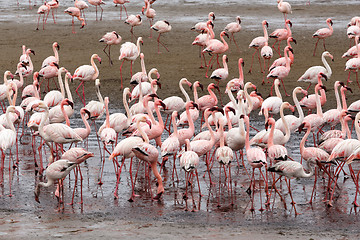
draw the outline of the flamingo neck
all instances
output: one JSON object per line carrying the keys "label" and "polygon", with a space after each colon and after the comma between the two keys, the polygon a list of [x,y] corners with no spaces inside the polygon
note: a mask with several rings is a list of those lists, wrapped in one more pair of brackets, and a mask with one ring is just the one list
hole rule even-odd
{"label": "flamingo neck", "polygon": [[342,104],[342,108],[343,110],[347,110],[346,96],[345,94],[346,88],[341,88],[341,92]]}
{"label": "flamingo neck", "polygon": [[[235,108],[239,108],[238,102],[237,102],[232,93],[229,87],[227,90],[227,92],[228,96],[231,101],[233,104]],[[240,109],[236,109],[239,111],[240,111]]]}
{"label": "flamingo neck", "polygon": [[284,144],[289,141],[290,137],[290,130],[287,122],[284,115],[284,105],[282,105],[282,107],[280,109],[280,114],[285,130],[284,140]]}
{"label": "flamingo neck", "polygon": [[127,88],[126,92],[124,89],[123,96],[123,103],[127,116],[127,122],[130,123],[132,117],[128,104],[126,95],[127,96],[129,91]]}
{"label": "flamingo neck", "polygon": [[309,171],[309,173],[303,172],[302,175],[303,178],[307,178],[311,177],[314,173],[314,170],[310,164],[310,160],[306,161],[307,163],[307,167]]}
{"label": "flamingo neck", "polygon": [[238,64],[239,74],[239,81],[243,82],[244,81],[244,77],[243,73],[242,64],[240,60]]}
{"label": "flamingo neck", "polygon": [[318,92],[318,87],[315,87],[315,97],[316,101],[317,115],[321,117],[323,117],[323,114],[321,105],[320,98]]}
{"label": "flamingo neck", "polygon": [[38,185],[42,187],[47,187],[45,188],[49,187],[54,184],[54,179],[50,178],[47,179],[49,180],[45,183],[43,182],[39,182]]}
{"label": "flamingo neck", "polygon": [[228,45],[223,36],[223,35],[220,34],[220,37],[223,43],[223,49],[226,50],[228,49]]}
{"label": "flamingo neck", "polygon": [[299,101],[296,94],[298,92],[294,91],[293,94],[293,100],[297,109],[299,116],[300,122],[302,122],[304,118],[304,114],[299,102]]}
{"label": "flamingo neck", "polygon": [[138,39],[137,42],[137,46],[138,54],[140,54],[140,39]]}
{"label": "flamingo neck", "polygon": [[216,106],[218,101],[217,98],[215,94],[211,89],[212,88],[208,87],[208,91],[212,99],[213,98],[215,100],[215,104]]}
{"label": "flamingo neck", "polygon": [[290,50],[288,50],[288,47],[285,51],[284,49],[284,53],[286,64],[286,69],[290,70],[290,61],[291,61],[288,56],[288,52],[290,52]]}
{"label": "flamingo neck", "polygon": [[64,103],[61,103],[60,107],[61,109],[61,111],[65,118],[66,124],[68,126],[70,126],[70,122],[67,114],[64,107]]}
{"label": "flamingo neck", "polygon": [[327,75],[329,79],[332,74],[332,71],[328,63],[325,58],[325,56],[323,53],[322,57],[322,61],[327,71],[326,75]]}
{"label": "flamingo neck", "polygon": [[[293,63],[294,61],[294,54],[290,51],[287,53],[290,55],[288,55],[290,59],[290,63]],[[288,38],[287,43],[287,47],[288,45],[291,49],[290,38]]]}
{"label": "flamingo neck", "polygon": [[158,119],[159,123],[162,128],[164,127],[164,123],[161,115],[160,110],[157,104],[154,104],[154,106]]}
{"label": "flamingo neck", "polygon": [[39,132],[40,136],[44,138],[45,139],[46,137],[45,132],[43,128],[45,124],[46,119],[48,119],[49,113],[49,111],[47,107],[44,108],[45,112],[42,115],[38,130],[39,130]]}
{"label": "flamingo neck", "polygon": [[277,97],[279,97],[282,101],[282,96],[279,89],[279,85],[278,84],[274,84],[275,92]]}
{"label": "flamingo neck", "polygon": [[337,110],[339,111],[343,110],[342,109],[339,93],[338,90],[338,86],[336,83],[334,87],[335,91],[335,94],[337,106]]}
{"label": "flamingo neck", "polygon": [[268,41],[268,34],[267,29],[264,23],[263,26],[264,37],[266,40],[267,43]]}
{"label": "flamingo neck", "polygon": [[145,143],[149,143],[149,139],[146,133],[145,133],[140,125],[140,119],[138,119],[136,123],[136,126],[139,131],[139,132],[144,140]]}
{"label": "flamingo neck", "polygon": [[185,81],[180,81],[179,83],[179,87],[184,96],[185,96],[186,102],[190,102],[191,101],[189,96],[187,92],[185,90],[183,86],[183,85]]}
{"label": "flamingo neck", "polygon": [[63,71],[58,71],[58,80],[59,84],[62,97],[65,98],[65,93],[64,86],[62,78],[62,75]]}
{"label": "flamingo neck", "polygon": [[225,140],[224,131],[223,126],[224,128],[222,121],[220,121],[219,125],[220,125],[219,129],[220,137],[220,147],[224,147],[225,145]]}
{"label": "flamingo neck", "polygon": [[94,76],[96,76],[93,78],[97,78],[99,74],[99,71],[97,66],[94,61],[94,58],[96,57],[92,56],[91,59],[91,66],[94,68],[95,72]]}
{"label": "flamingo neck", "polygon": [[175,115],[172,115],[172,121],[173,129],[173,133],[176,138],[178,138],[178,132],[176,122]]}
{"label": "flamingo neck", "polygon": [[227,120],[228,130],[232,129],[232,125],[231,120],[229,116],[229,111],[225,111],[225,115]]}
{"label": "flamingo neck", "polygon": [[58,52],[54,44],[53,46],[53,50],[55,58],[57,61],[58,64],[59,62],[59,57]]}
{"label": "flamingo neck", "polygon": [[249,134],[249,120],[247,116],[245,116],[245,120],[244,121],[246,125],[246,133],[245,144],[245,148],[247,152],[250,150]]}
{"label": "flamingo neck", "polygon": [[24,81],[22,71],[20,71],[20,67],[18,67],[17,71],[19,74],[19,76],[20,80],[19,78],[20,84],[22,87],[24,83]]}
{"label": "flamingo neck", "polygon": [[90,125],[87,120],[85,116],[85,113],[81,113],[81,117],[86,129],[87,134],[89,134],[91,132],[91,128]]}
{"label": "flamingo neck", "polygon": [[9,112],[7,111],[5,116],[6,118],[7,123],[11,130],[16,133],[16,130],[12,121],[11,121]]}
{"label": "flamingo neck", "polygon": [[271,121],[271,128],[268,138],[267,146],[268,148],[274,145],[273,140],[274,133],[275,129],[275,122],[273,121]]}
{"label": "flamingo neck", "polygon": [[16,101],[18,93],[18,88],[16,86],[15,84],[15,91],[13,95],[12,101],[8,103],[14,106],[16,106]]}
{"label": "flamingo neck", "polygon": [[194,101],[196,103],[198,103],[198,97],[197,88],[197,84],[194,84],[193,88],[195,89],[193,89]]}
{"label": "flamingo neck", "polygon": [[244,94],[247,101],[248,109],[248,113],[250,113],[253,109],[253,103],[252,99],[249,94],[248,91],[248,84],[245,84],[244,90]]}
{"label": "flamingo neck", "polygon": [[193,132],[193,134],[195,130],[194,123],[191,116],[189,106],[187,106],[186,109],[186,113],[188,121],[189,126],[189,130]]}
{"label": "flamingo neck", "polygon": [[223,67],[228,73],[228,66],[226,60],[226,58],[224,58],[223,61]]}
{"label": "flamingo neck", "polygon": [[148,104],[148,100],[149,102],[148,98],[146,98],[143,100],[143,104],[151,120],[152,124],[157,124],[157,123],[150,108]]}
{"label": "flamingo neck", "polygon": [[144,59],[144,57],[142,57],[141,60],[141,65],[142,73],[146,75],[146,69]]}
{"label": "flamingo neck", "polygon": [[99,100],[103,105],[104,103],[104,101],[102,95],[101,95],[99,86],[96,85],[96,93]]}
{"label": "flamingo neck", "polygon": [[72,103],[73,101],[73,100],[70,88],[69,89],[69,85],[68,78],[69,78],[67,74],[65,74],[65,86],[67,97]]}
{"label": "flamingo neck", "polygon": [[109,112],[108,105],[108,101],[105,101],[105,105],[106,115],[106,128],[110,128]]}
{"label": "flamingo neck", "polygon": [[290,24],[285,23],[287,24],[285,25],[287,30],[287,38],[291,37],[292,34],[291,29],[289,25]]}
{"label": "flamingo neck", "polygon": [[300,151],[301,155],[302,155],[305,149],[305,143],[311,131],[311,126],[310,128],[308,125],[307,130],[300,143]]}

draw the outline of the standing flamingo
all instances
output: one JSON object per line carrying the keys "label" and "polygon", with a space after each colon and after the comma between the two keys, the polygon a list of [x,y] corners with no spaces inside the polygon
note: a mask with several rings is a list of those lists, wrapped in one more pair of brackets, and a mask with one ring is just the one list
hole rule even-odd
{"label": "standing flamingo", "polygon": [[255,53],[258,53],[258,57],[260,66],[261,73],[263,71],[261,65],[260,57],[259,53],[259,49],[261,49],[264,45],[265,47],[265,43],[268,42],[268,31],[267,33],[268,22],[265,20],[262,21],[262,26],[264,34],[264,36],[260,36],[253,39],[249,45],[249,48],[254,48],[255,50],[252,56],[252,60],[251,65],[249,72],[250,74],[252,71],[252,67]]}
{"label": "standing flamingo", "polygon": [[[312,83],[313,84],[317,84],[318,82],[318,74],[321,72],[326,75],[327,79],[330,79],[332,74],[332,71],[328,63],[325,58],[326,57],[330,57],[333,62],[333,56],[327,51],[326,51],[322,53],[322,55],[321,59],[325,67],[321,66],[313,66],[307,69],[305,73],[297,80],[300,82],[309,82],[310,84],[308,88],[305,90],[308,90]],[[324,79],[323,77],[322,81]]]}
{"label": "standing flamingo", "polygon": [[[225,26],[224,31],[226,31],[230,33],[231,33],[232,38],[238,50],[239,50],[239,48],[236,42],[234,37],[234,33],[240,32],[242,27],[241,26],[241,21],[240,16],[237,16],[236,18],[236,22],[232,22],[226,25],[226,28]],[[231,39],[230,40],[231,42]]]}
{"label": "standing flamingo", "polygon": [[[286,40],[292,36],[292,33],[290,27],[292,27],[292,23],[288,18],[285,22],[285,28],[277,29],[268,36],[271,38],[275,38],[275,40],[276,40],[272,46],[278,53],[281,58],[280,47],[281,41]],[[278,47],[277,51],[274,47],[277,42],[279,42]]]}
{"label": "standing flamingo", "polygon": [[[275,60],[270,67],[269,70],[270,71],[274,68],[278,66],[286,66],[286,60],[285,56],[283,57],[281,57]],[[295,39],[291,37],[290,36],[287,40],[287,46],[289,46],[291,48],[290,42],[294,42],[295,44],[297,43]],[[290,67],[293,64],[294,60],[294,55],[290,50],[289,54],[290,62]]]}
{"label": "standing flamingo", "polygon": [[26,53],[26,59],[21,61],[25,64],[26,64],[26,67],[21,67],[20,70],[15,73],[16,75],[18,72],[22,72],[24,78],[28,78],[27,77],[32,75],[33,73],[33,69],[34,69],[32,61],[29,54],[31,53],[35,55],[35,53],[32,49],[28,48],[25,53]]}
{"label": "standing flamingo", "polygon": [[[113,63],[111,59],[110,53],[110,49],[111,45],[117,45],[121,43],[122,38],[118,33],[117,35],[116,31],[111,31],[113,32],[109,32],[104,35],[103,36],[99,41],[100,42],[105,42],[106,45],[104,49],[103,48],[104,53],[108,56],[110,64],[113,65]],[[108,53],[104,50],[106,50],[107,47],[108,49]]]}
{"label": "standing flamingo", "polygon": [[332,35],[333,31],[333,26],[332,28],[333,23],[331,19],[329,17],[326,21],[327,24],[329,28],[323,28],[319,29],[314,33],[312,37],[314,38],[318,38],[318,39],[315,45],[313,56],[315,56],[316,48],[318,43],[320,39],[323,39],[323,43],[324,49],[326,52],[325,39],[325,38],[330,37]]}
{"label": "standing flamingo", "polygon": [[96,7],[96,21],[98,21],[97,14],[97,7],[99,6],[101,10],[100,22],[102,19],[103,11],[103,7],[102,9],[101,5],[106,3],[101,0],[88,0],[89,4],[90,4]]}
{"label": "standing flamingo", "polygon": [[39,8],[38,7],[37,14],[39,14],[37,26],[36,30],[39,30],[39,23],[41,15],[43,15],[43,30],[45,30],[45,26],[50,10],[51,7],[46,3],[48,2],[45,2],[43,6],[42,4]]}
{"label": "standing flamingo", "polygon": [[62,73],[67,72],[67,70],[63,67],[61,67],[58,71],[57,76],[58,74],[58,78],[60,89],[62,91],[55,90],[49,91],[45,96],[43,100],[47,105],[49,107],[53,107],[59,104],[65,98],[65,94],[64,85],[62,79]]}
{"label": "standing flamingo", "polygon": [[[267,76],[267,79],[272,78],[276,79],[280,79],[284,89],[286,96],[290,96],[286,91],[286,89],[283,80],[285,78],[289,75],[290,71],[290,60],[288,56],[288,52],[291,51],[292,53],[293,49],[287,46],[284,49],[284,54],[286,61],[286,66],[279,66],[271,70]],[[271,95],[272,93],[272,89],[274,85],[274,83],[271,89]]]}
{"label": "standing flamingo", "polygon": [[56,23],[55,18],[58,18],[56,17],[55,17],[54,10],[54,8],[57,14],[57,9],[59,6],[59,1],[57,0],[51,0],[48,2],[47,3],[50,7],[51,10],[54,23],[55,25]]}
{"label": "standing flamingo", "polygon": [[[222,81],[222,82],[226,80],[229,74],[228,69],[228,64],[227,66],[228,59],[226,55],[224,54],[222,58],[223,62],[223,68],[219,68],[213,71],[210,77],[210,78],[215,80],[217,83],[217,87],[220,87],[219,86],[220,81]],[[219,97],[222,105],[222,103],[221,92],[219,88],[218,88],[219,92]]]}
{"label": "standing flamingo", "polygon": [[116,8],[119,3],[120,7],[120,21],[122,18],[122,8],[124,8],[126,15],[128,18],[128,14],[125,6],[125,3],[129,3],[131,1],[127,0],[113,0],[113,2],[115,5]]}
{"label": "standing flamingo", "polygon": [[[195,30],[196,32],[201,33],[204,31],[207,32],[208,30],[207,26],[207,22],[199,22],[195,24],[191,29],[191,30]],[[211,21],[211,23],[215,20],[215,16],[214,12],[210,12],[208,15],[208,21]]]}
{"label": "standing flamingo", "polygon": [[44,80],[47,80],[47,91],[50,91],[49,84],[50,79],[55,77],[58,76],[59,65],[57,63],[53,62],[51,63],[45,67],[39,70],[39,76],[43,78],[43,79],[40,83],[40,87]]}
{"label": "standing flamingo", "polygon": [[[94,61],[95,57],[101,64],[101,59],[97,54],[93,54],[90,59],[91,63],[91,65],[83,65],[77,68],[74,73],[72,77],[73,80],[80,80],[81,82],[78,87],[77,86],[76,92],[81,100],[85,107],[86,102],[85,100],[84,81],[95,81],[99,75],[99,71]],[[82,84],[83,86],[83,99],[78,92],[78,88],[79,89]]]}
{"label": "standing flamingo", "polygon": [[[265,69],[269,69],[269,64],[271,57],[272,59],[273,53],[271,46],[270,48],[267,41],[265,44],[266,45],[261,48],[260,54],[263,58],[264,59],[264,71],[263,71],[265,75]],[[267,59],[267,67],[265,67],[266,66],[265,62]]]}
{"label": "standing flamingo", "polygon": [[85,23],[86,25],[86,22],[85,11],[83,11],[89,7],[86,3],[85,1],[81,0],[75,0],[74,4],[75,6],[75,7],[79,8],[81,13],[82,13]]}
{"label": "standing flamingo", "polygon": [[52,45],[53,50],[54,54],[54,56],[50,56],[45,59],[44,60],[42,63],[41,68],[43,68],[50,64],[52,62],[54,62],[58,64],[59,66],[59,57],[58,50],[60,49],[60,45],[56,42],[55,41]]}
{"label": "standing flamingo", "polygon": [[76,34],[75,30],[74,21],[74,17],[77,17],[78,20],[81,21],[81,25],[80,29],[81,29],[85,26],[85,22],[84,18],[81,18],[80,15],[81,13],[79,8],[75,7],[70,7],[68,8],[64,11],[64,12],[70,15],[71,17],[72,15],[72,33]]}
{"label": "standing flamingo", "polygon": [[287,14],[291,14],[292,13],[291,6],[288,2],[284,2],[283,0],[277,0],[278,5],[277,6],[280,12],[283,13],[285,22],[287,19]]}
{"label": "standing flamingo", "polygon": [[360,87],[360,83],[358,81],[358,71],[360,67],[360,50],[358,44],[359,46],[359,36],[356,36],[355,39],[355,44],[357,51],[357,57],[352,58],[347,61],[345,65],[345,71],[348,70],[349,70],[348,78],[347,83],[350,83],[350,75],[351,71],[354,71],[356,74],[356,80],[359,87]]}
{"label": "standing flamingo", "polygon": [[169,52],[168,48],[161,42],[160,41],[160,37],[162,33],[170,32],[172,28],[169,22],[164,20],[165,21],[158,21],[153,25],[151,26],[151,30],[152,29],[159,33],[159,35],[157,39],[158,45],[158,53],[162,53],[159,50],[159,44],[160,44]]}
{"label": "standing flamingo", "polygon": [[131,14],[133,15],[130,15],[126,18],[125,23],[130,25],[131,27],[130,31],[132,39],[130,40],[133,41],[133,37],[137,38],[136,37],[133,31],[133,28],[136,26],[140,26],[142,23],[142,19],[140,15],[139,14],[135,15]]}
{"label": "standing flamingo", "polygon": [[133,61],[135,61],[140,54],[140,43],[143,44],[143,40],[140,36],[137,40],[137,44],[135,45],[134,43],[130,42],[126,42],[121,45],[120,52],[119,60],[123,60],[121,65],[120,68],[121,86],[121,90],[123,87],[122,67],[125,60],[130,61],[130,73],[132,77],[132,67]]}
{"label": "standing flamingo", "polygon": [[201,66],[198,68],[204,68],[202,62],[202,57],[204,60],[204,64],[206,68],[207,66],[207,65],[204,53],[203,52],[203,51],[210,39],[214,39],[214,34],[212,30],[212,27],[213,25],[211,20],[210,20],[206,23],[208,23],[207,29],[210,29],[205,31],[207,32],[201,33],[196,37],[192,43],[192,45],[198,45],[199,47],[199,56],[201,60]]}
{"label": "standing flamingo", "polygon": [[152,28],[151,28],[153,24],[154,17],[156,16],[156,11],[152,8],[150,8],[150,5],[149,0],[144,0],[145,4],[144,8],[143,6],[142,9],[142,13],[144,16],[144,10],[147,10],[145,11],[145,15],[148,19],[150,24],[150,33],[149,38],[152,38]]}

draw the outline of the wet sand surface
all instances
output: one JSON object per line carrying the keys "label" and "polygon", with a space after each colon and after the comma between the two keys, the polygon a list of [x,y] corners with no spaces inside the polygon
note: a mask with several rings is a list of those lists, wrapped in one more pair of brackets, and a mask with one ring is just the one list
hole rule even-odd
{"label": "wet sand surface", "polygon": [[[93,126],[89,140],[89,150],[96,154],[82,166],[84,179],[84,204],[67,205],[59,213],[56,199],[53,194],[55,187],[41,191],[40,204],[34,201],[33,191],[39,178],[34,172],[34,155],[32,145],[19,145],[20,162],[19,168],[13,171],[12,183],[13,197],[9,198],[9,173],[5,170],[0,200],[1,211],[0,224],[0,238],[11,239],[38,237],[42,239],[59,238],[85,238],[94,239],[104,238],[175,239],[191,238],[208,239],[290,239],[355,239],[359,237],[357,209],[352,204],[355,194],[355,187],[351,179],[345,179],[341,174],[333,208],[327,208],[324,202],[327,180],[321,178],[317,185],[316,196],[313,205],[306,204],[310,198],[314,178],[291,181],[297,208],[301,215],[295,217],[285,183],[281,186],[287,203],[286,210],[278,197],[265,212],[260,213],[259,190],[255,195],[255,213],[250,212],[250,197],[245,191],[250,183],[243,168],[237,168],[237,162],[233,163],[234,206],[230,206],[228,192],[223,185],[224,194],[218,207],[218,185],[210,189],[207,174],[204,180],[205,167],[204,162],[200,163],[199,171],[202,197],[200,198],[195,184],[194,197],[198,212],[184,212],[186,204],[182,197],[185,191],[184,172],[178,167],[180,182],[172,182],[172,162],[168,162],[162,174],[165,185],[165,192],[160,202],[152,201],[144,179],[144,170],[140,166],[140,176],[136,186],[136,193],[140,195],[133,203],[127,201],[131,193],[131,185],[129,177],[129,161],[127,160],[122,174],[118,200],[114,200],[115,176],[112,164],[106,160],[102,187],[97,184],[100,165],[100,156]],[[216,12],[215,31],[216,37],[227,23],[234,20],[236,15],[243,16],[242,31],[235,36],[241,50],[240,54],[232,42],[227,53],[229,60],[229,80],[238,76],[237,61],[241,56],[245,62],[245,82],[250,81],[257,85],[264,97],[268,96],[271,84],[260,85],[263,77],[259,69],[258,62],[254,60],[254,70],[252,74],[247,73],[250,67],[252,50],[247,47],[254,37],[263,35],[260,21],[269,17],[281,23],[274,26],[270,20],[269,33],[278,28],[282,28],[282,15],[276,7],[254,8],[250,5],[242,6],[177,6],[175,14],[173,7],[166,5],[156,9],[158,13],[156,20],[166,19],[172,24],[172,31],[163,35],[161,39],[169,47],[170,53],[161,48],[162,54],[157,54],[156,35],[149,40],[148,21],[144,17],[143,25],[135,29],[135,35],[143,36],[144,44],[140,50],[145,54],[146,69],[157,68],[161,75],[162,88],[157,93],[162,98],[181,94],[177,83],[183,76],[192,82],[198,80],[206,86],[213,81],[204,77],[205,69],[199,69],[198,47],[190,45],[197,34],[189,30],[197,20],[206,20],[209,11]],[[36,14],[24,6],[13,11],[20,17],[1,24],[0,70],[14,72],[23,44],[35,50],[36,55],[31,57],[37,71],[44,58],[52,54],[51,44],[56,40],[60,45],[60,65],[72,72],[80,65],[89,64],[91,54],[98,53],[102,58],[102,64],[98,65],[100,73],[102,95],[110,97],[110,113],[124,112],[119,72],[119,46],[112,47],[113,66],[109,65],[108,59],[102,51],[104,46],[98,41],[104,33],[115,30],[123,37],[123,42],[131,40],[128,26],[117,18],[109,20],[104,14],[104,21],[94,21],[94,9],[87,10],[88,25],[81,31],[76,20],[76,34],[71,33],[71,18],[63,15],[63,8],[59,8],[60,20],[55,26],[50,16],[45,30],[36,31]],[[346,35],[346,24],[357,12],[359,6],[330,6],[323,12],[324,6],[314,3],[310,7],[304,4],[293,7],[293,14],[289,17],[293,23],[292,33],[298,44],[294,45],[295,61],[285,83],[288,92],[299,85],[307,88],[307,84],[298,84],[297,80],[309,66],[322,65],[320,58],[323,48],[320,41],[315,58],[312,54],[315,40],[310,37],[320,27],[326,27],[325,18],[332,17],[335,29],[332,37],[326,40],[327,48],[333,55],[335,61],[330,63],[334,74],[325,84],[328,89],[327,102],[322,109],[326,110],[335,107],[333,84],[335,80],[346,81],[348,73],[344,72],[345,60],[340,57],[349,48],[349,41]],[[300,162],[299,144],[303,134],[293,134],[287,146],[292,158]],[[75,113],[71,121],[72,126],[82,126],[79,111],[81,104],[74,91],[79,82],[73,82],[71,87],[75,103]],[[74,175],[65,180],[65,203],[70,202],[74,181]],[[352,76],[354,93],[346,95],[348,104],[359,99],[358,88],[354,76]],[[87,100],[96,99],[95,89],[92,82],[85,84]],[[250,117],[252,124],[258,128],[263,129],[263,120],[255,111]],[[129,63],[125,62],[123,70],[124,86],[129,86]],[[218,181],[218,164],[214,163],[212,174],[214,181]],[[138,9],[128,4],[128,13],[138,13]],[[140,71],[140,60],[134,63],[134,72]],[[23,12],[32,17],[27,22],[21,18]],[[74,201],[80,201],[79,187]],[[355,171],[360,170],[357,162],[352,165]],[[226,83],[221,81],[220,86],[224,92]],[[152,181],[152,195],[155,191],[155,181]],[[188,205],[192,208],[192,198],[188,198]],[[223,102],[229,101],[224,93]],[[292,98],[286,97],[287,101],[293,103]],[[306,145],[312,146],[312,139]],[[276,52],[273,59],[278,58]],[[198,93],[203,95],[206,91]]]}

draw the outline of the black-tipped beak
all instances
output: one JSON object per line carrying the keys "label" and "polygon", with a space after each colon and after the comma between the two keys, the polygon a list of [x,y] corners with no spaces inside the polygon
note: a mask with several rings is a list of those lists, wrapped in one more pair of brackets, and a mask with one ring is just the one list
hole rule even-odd
{"label": "black-tipped beak", "polygon": [[328,78],[327,75],[323,74],[325,73],[320,73],[320,74],[327,82]]}

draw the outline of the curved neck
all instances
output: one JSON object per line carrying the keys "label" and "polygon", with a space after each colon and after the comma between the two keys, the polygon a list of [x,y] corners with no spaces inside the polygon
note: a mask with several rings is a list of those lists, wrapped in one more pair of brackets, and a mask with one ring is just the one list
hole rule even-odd
{"label": "curved neck", "polygon": [[96,85],[96,93],[100,102],[104,104],[104,101],[102,96],[100,92],[100,89],[98,85]]}
{"label": "curved neck", "polygon": [[124,89],[123,96],[123,103],[127,116],[127,121],[130,122],[131,120],[131,116],[132,118],[131,114],[128,104],[127,99],[128,91],[129,91],[127,88],[125,91]]}
{"label": "curved neck", "polygon": [[6,84],[8,84],[8,79],[7,78],[10,73],[7,71],[4,73],[4,84],[8,85]]}
{"label": "curved neck", "polygon": [[198,99],[197,86],[196,85],[198,84],[194,84],[193,89],[194,87],[193,91],[194,97],[194,102],[197,103],[198,103]]}
{"label": "curved neck", "polygon": [[239,76],[239,81],[243,81],[244,79],[243,71],[242,66],[242,64],[240,60],[239,60],[238,64]]}
{"label": "curved neck", "polygon": [[188,94],[183,87],[183,85],[185,81],[180,81],[179,83],[179,87],[184,96],[185,96],[186,102],[190,102],[191,101]]}
{"label": "curved neck", "polygon": [[154,103],[154,107],[157,115],[160,126],[164,127],[164,123],[161,115],[160,110],[158,105]]}
{"label": "curved neck", "polygon": [[282,107],[280,109],[280,114],[285,130],[284,143],[288,142],[288,141],[290,138],[290,130],[287,122],[284,116],[284,105],[282,105]]}
{"label": "curved neck", "polygon": [[214,105],[217,105],[217,98],[215,94],[211,89],[212,88],[208,87],[208,91],[211,97],[211,98],[215,99],[216,104]]}
{"label": "curved neck", "polygon": [[303,172],[302,176],[303,178],[307,178],[311,177],[314,173],[314,171],[311,165],[310,164],[310,160],[306,161],[307,163],[307,167],[309,171],[309,173]]}
{"label": "curved neck", "polygon": [[225,141],[224,130],[223,126],[224,128],[222,121],[219,122],[220,127],[219,125],[220,140],[220,147],[224,147],[225,145]]}
{"label": "curved neck", "polygon": [[249,120],[245,115],[245,121],[244,119],[246,126],[246,133],[245,144],[245,148],[247,152],[250,148],[249,137]]}
{"label": "curved neck", "polygon": [[226,60],[226,58],[223,58],[223,67],[228,73],[228,66]]}
{"label": "curved neck", "polygon": [[248,84],[245,84],[244,89],[244,94],[247,102],[248,110],[248,114],[250,114],[250,113],[253,109],[253,103],[252,99],[248,93]]}
{"label": "curved neck", "polygon": [[279,84],[274,84],[275,92],[277,97],[279,97],[282,101],[282,96],[279,89]]}
{"label": "curved neck", "polygon": [[341,91],[342,104],[342,108],[343,110],[347,110],[346,96],[345,94],[346,88],[342,87],[340,91]]}
{"label": "curved neck", "polygon": [[335,91],[335,95],[337,106],[337,110],[340,111],[341,111],[342,108],[340,98],[338,91],[338,86],[336,83],[334,87]]}
{"label": "curved neck", "polygon": [[73,101],[73,100],[70,88],[69,89],[68,77],[69,79],[67,72],[65,75],[65,86],[67,97],[72,103]]}
{"label": "curved neck", "polygon": [[138,39],[137,42],[137,46],[138,54],[140,54],[140,39]]}
{"label": "curved neck", "polygon": [[187,106],[186,109],[186,113],[188,121],[189,127],[189,128],[193,133],[195,130],[194,123],[191,116],[189,106]]}
{"label": "curved neck", "polygon": [[39,182],[38,185],[42,187],[48,187],[54,184],[54,180],[52,178],[48,178],[48,181],[46,183],[42,182]]}
{"label": "curved neck", "polygon": [[220,34],[220,37],[224,45],[224,48],[227,49],[228,47],[228,45],[224,38],[222,34]]}
{"label": "curved neck", "polygon": [[8,103],[14,106],[16,106],[16,101],[18,93],[18,89],[16,85],[14,85],[15,89],[15,91],[13,95],[12,101]]}
{"label": "curved neck", "polygon": [[58,52],[55,45],[53,45],[53,49],[54,55],[57,61],[58,64],[59,62],[59,57]]}
{"label": "curved neck", "polygon": [[60,107],[61,109],[61,111],[64,116],[66,123],[67,126],[70,126],[70,122],[67,114],[64,107],[64,103],[61,103]]}
{"label": "curved neck", "polygon": [[94,56],[92,56],[91,59],[91,65],[94,69],[95,70],[95,74],[93,75],[98,76],[99,75],[99,71],[94,61]]}
{"label": "curved neck", "polygon": [[21,64],[17,69],[18,75],[19,73],[19,79],[20,77],[19,82],[20,80],[20,85],[23,86],[24,82],[22,71],[20,71]]}
{"label": "curved neck", "polygon": [[151,90],[153,94],[156,94],[157,90],[157,86],[155,89],[155,86],[157,83],[156,79],[155,81],[153,80],[152,79],[151,83],[150,87],[151,85]]}
{"label": "curved neck", "polygon": [[266,40],[267,42],[268,40],[268,34],[267,29],[265,24],[263,24],[264,37]]}
{"label": "curved neck", "polygon": [[65,93],[64,86],[62,78],[62,72],[64,71],[58,71],[58,80],[60,88],[61,94],[63,97],[64,99],[65,97]]}
{"label": "curved neck", "polygon": [[285,24],[287,31],[287,38],[291,37],[292,34],[291,29],[288,23]]}
{"label": "curved neck", "polygon": [[296,91],[293,91],[293,100],[297,109],[299,116],[300,121],[302,122],[304,118],[304,114],[302,109],[299,103],[299,101],[296,95]]}
{"label": "curved neck", "polygon": [[322,55],[322,61],[327,71],[327,74],[326,74],[329,78],[332,74],[332,71],[328,63],[325,58],[325,55]]}
{"label": "curved neck", "polygon": [[305,151],[305,143],[311,131],[311,127],[308,127],[307,130],[300,143],[300,152],[302,156],[304,149]]}
{"label": "curved neck", "polygon": [[[290,51],[289,50],[288,55],[289,57],[292,64],[294,61],[294,54]],[[287,46],[291,48],[290,39],[289,37],[287,41]]]}
{"label": "curved neck", "polygon": [[145,97],[144,101],[143,99],[143,104],[151,120],[152,124],[157,124],[157,123],[150,108],[148,104],[149,98]]}
{"label": "curved neck", "polygon": [[145,143],[149,143],[149,139],[146,133],[145,133],[140,125],[140,119],[138,119],[136,123],[136,126],[139,131],[139,132],[144,140]]}
{"label": "curved neck", "polygon": [[83,111],[81,114],[81,117],[86,129],[86,132],[89,133],[91,132],[91,129],[90,125],[87,120],[85,116],[85,114]]}
{"label": "curved neck", "polygon": [[6,118],[7,123],[11,130],[16,133],[16,130],[12,121],[11,121],[9,112],[7,111],[5,116]]}
{"label": "curved neck", "polygon": [[46,111],[42,114],[42,115],[38,130],[39,130],[40,137],[41,135],[44,139],[45,136],[45,133],[43,128],[45,124],[46,119],[48,119],[49,113],[49,112],[48,108],[43,109]]}
{"label": "curved neck", "polygon": [[[227,92],[228,96],[231,101],[233,104],[235,108],[239,108],[238,104],[231,91],[229,87],[227,90]],[[236,109],[239,111],[240,111],[240,109]]]}
{"label": "curved neck", "polygon": [[[208,114],[204,114],[205,123],[207,127],[209,130],[211,138],[210,141],[213,145],[215,142],[215,137],[214,132],[211,127],[208,120],[209,116],[209,112]],[[215,123],[215,117],[213,117],[214,121]]]}
{"label": "curved neck", "polygon": [[288,56],[288,52],[289,52],[291,51],[287,49],[289,48],[285,48],[284,53],[286,64],[286,68],[289,69],[290,69],[290,60]]}

